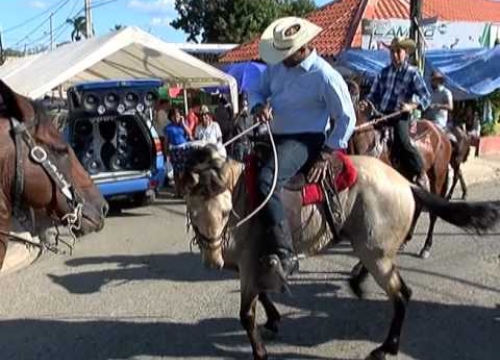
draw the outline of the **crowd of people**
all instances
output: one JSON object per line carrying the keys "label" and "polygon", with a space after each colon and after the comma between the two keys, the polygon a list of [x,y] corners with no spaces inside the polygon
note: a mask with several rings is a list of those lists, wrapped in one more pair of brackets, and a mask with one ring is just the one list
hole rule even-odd
{"label": "crowd of people", "polygon": [[245,94],[240,94],[239,112],[235,115],[229,102],[221,95],[216,107],[213,112],[206,104],[201,105],[194,103],[185,116],[180,108],[170,105],[168,101],[161,101],[156,111],[155,122],[155,127],[162,141],[164,154],[169,160],[172,166],[174,175],[174,184],[176,196],[180,196],[179,177],[183,170],[183,164],[190,148],[210,143],[216,145],[221,155],[225,157],[229,156],[238,161],[243,161],[245,157],[250,151],[250,139],[246,136],[241,137],[227,150],[223,144],[231,138],[239,134],[252,125],[253,120],[248,111],[248,103]]}

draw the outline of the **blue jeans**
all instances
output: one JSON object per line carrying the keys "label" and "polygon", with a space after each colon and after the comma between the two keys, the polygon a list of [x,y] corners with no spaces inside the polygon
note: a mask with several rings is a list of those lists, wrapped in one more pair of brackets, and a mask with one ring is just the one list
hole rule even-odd
{"label": "blue jeans", "polygon": [[[319,133],[309,133],[305,134],[281,135],[275,135],[275,141],[277,149],[278,166],[277,185],[273,194],[263,210],[263,218],[268,222],[266,225],[271,227],[279,224],[285,219],[285,212],[279,194],[285,184],[311,161],[315,161],[319,155],[326,139],[325,134]],[[265,160],[259,174],[259,189],[262,200],[268,195],[271,190],[274,176],[274,160],[272,151],[270,151],[269,158]]]}

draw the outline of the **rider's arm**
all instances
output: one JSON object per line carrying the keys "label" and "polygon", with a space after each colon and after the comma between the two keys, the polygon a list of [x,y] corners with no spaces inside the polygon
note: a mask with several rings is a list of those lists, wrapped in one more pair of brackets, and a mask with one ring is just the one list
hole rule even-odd
{"label": "rider's arm", "polygon": [[259,106],[264,106],[271,94],[270,85],[270,66],[268,66],[260,76],[259,86],[255,89],[248,91],[248,102],[250,113],[254,114]]}
{"label": "rider's arm", "polygon": [[332,71],[326,76],[324,84],[323,95],[334,128],[326,142],[326,146],[331,149],[347,149],[349,140],[354,130],[356,121],[356,117],[352,101],[346,82],[338,72]]}

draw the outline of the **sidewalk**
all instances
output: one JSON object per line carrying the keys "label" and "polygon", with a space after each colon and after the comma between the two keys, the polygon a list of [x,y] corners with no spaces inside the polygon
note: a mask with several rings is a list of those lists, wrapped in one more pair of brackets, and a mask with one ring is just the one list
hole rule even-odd
{"label": "sidewalk", "polygon": [[467,162],[462,165],[462,171],[467,185],[477,184],[479,183],[491,181],[500,181],[500,155],[492,155],[488,156],[475,157],[470,156]]}

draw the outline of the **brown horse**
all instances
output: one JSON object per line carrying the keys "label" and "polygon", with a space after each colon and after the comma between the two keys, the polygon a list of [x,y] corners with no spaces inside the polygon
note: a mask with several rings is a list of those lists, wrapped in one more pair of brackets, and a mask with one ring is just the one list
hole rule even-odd
{"label": "brown horse", "polygon": [[[358,275],[350,279],[350,287],[357,296],[362,297],[361,283],[371,274],[382,289],[386,292],[394,306],[394,313],[389,333],[383,344],[370,353],[368,359],[373,360],[385,359],[387,353],[395,355],[399,352],[400,334],[411,292],[401,277],[394,262],[399,249],[411,227],[416,208],[425,207],[431,213],[455,225],[482,232],[493,227],[500,219],[500,202],[465,203],[451,202],[436,196],[410,183],[394,169],[376,158],[365,156],[351,156],[358,173],[356,183],[339,194],[343,215],[336,228],[340,238],[332,239],[336,242],[342,239],[350,241],[355,254],[363,264]],[[254,359],[267,359],[267,352],[258,332],[256,321],[256,304],[258,299],[265,309],[267,320],[265,327],[276,333],[281,316],[266,292],[281,291],[283,283],[279,278],[263,277],[259,260],[265,236],[265,228],[257,216],[237,227],[238,221],[253,210],[244,174],[244,164],[235,161],[222,159],[215,148],[209,146],[195,151],[188,158],[183,181],[186,193],[187,209],[195,235],[194,242],[199,245],[205,265],[218,269],[225,268],[238,271],[241,287],[240,321],[248,336],[252,346]],[[286,186],[281,194],[290,224],[294,223],[294,213],[301,212],[302,223],[298,229],[292,226],[294,246],[297,252],[314,255],[325,247],[332,238],[324,212],[325,204],[321,202],[301,208],[302,200],[300,191],[288,190]]]}
{"label": "brown horse", "polygon": [[[447,135],[431,122],[424,120],[418,120],[412,135],[413,140],[421,155],[424,162],[424,166],[429,180],[430,191],[434,194],[444,197],[447,195],[448,174],[452,151],[451,143]],[[375,156],[379,158],[386,163],[398,169],[398,165],[393,163],[399,159],[391,158],[391,150],[388,139],[383,137],[389,133],[382,129],[376,129],[372,126],[370,126],[354,133],[350,140],[350,154]],[[367,109],[363,111],[358,105],[359,93],[359,86],[352,80],[349,84],[349,89],[355,105],[357,118],[356,123],[357,126],[368,123],[370,118],[370,113]],[[421,258],[426,258],[430,256],[430,252],[433,242],[433,233],[437,217],[430,213],[430,221],[425,244],[420,253]],[[407,242],[413,237],[415,227],[422,209],[417,209],[414,223],[408,234]]]}
{"label": "brown horse", "polygon": [[82,167],[73,151],[54,127],[51,120],[45,113],[40,105],[14,92],[0,80],[0,171],[2,176],[0,198],[0,269],[4,260],[9,239],[8,231],[13,213],[21,213],[28,208],[32,208],[39,213],[43,211],[46,215],[61,223],[72,227],[77,236],[102,229],[108,206],[86,171]]}
{"label": "brown horse", "polygon": [[461,199],[464,200],[467,198],[467,193],[468,189],[461,169],[461,165],[466,162],[470,153],[471,140],[466,132],[460,126],[455,126],[450,129],[451,134],[455,137],[455,140],[452,147],[452,151],[451,160],[450,164],[453,170],[453,177],[450,189],[447,195],[447,199],[451,199],[456,186],[459,181],[461,186],[462,192]]}

